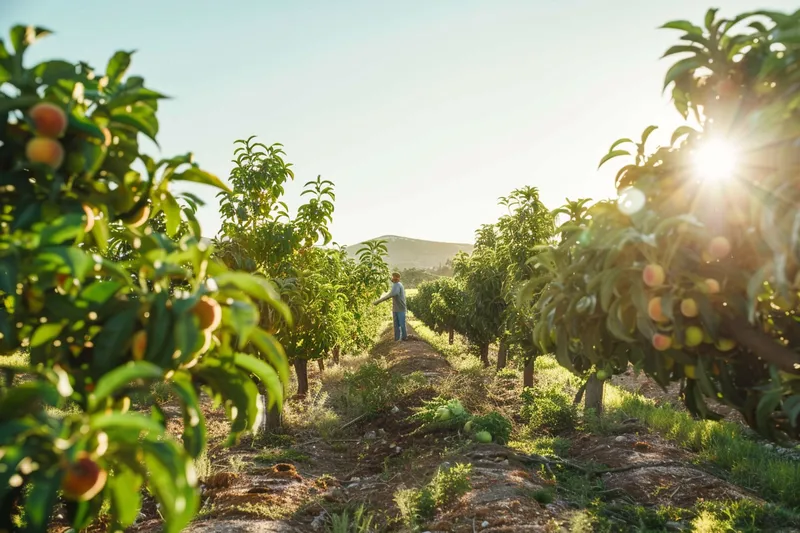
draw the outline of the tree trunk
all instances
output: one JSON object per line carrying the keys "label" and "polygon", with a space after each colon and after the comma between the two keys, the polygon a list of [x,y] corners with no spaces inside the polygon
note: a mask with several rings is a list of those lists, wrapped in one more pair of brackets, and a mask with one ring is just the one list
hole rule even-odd
{"label": "tree trunk", "polygon": [[533,387],[534,383],[534,366],[535,358],[531,356],[526,358],[525,363],[523,374],[523,387]]}
{"label": "tree trunk", "polygon": [[297,358],[294,363],[295,370],[298,382],[298,396],[303,397],[307,395],[309,387],[308,386],[308,375],[307,371],[308,361],[305,359]]}
{"label": "tree trunk", "polygon": [[450,328],[449,333],[449,340],[448,338],[449,345],[453,345],[454,343],[454,333],[455,333],[453,328]]}
{"label": "tree trunk", "polygon": [[485,367],[490,367],[490,362],[488,357],[489,349],[489,343],[479,345],[480,351],[480,357],[481,361]]}
{"label": "tree trunk", "polygon": [[507,363],[508,345],[507,341],[505,339],[501,339],[499,345],[498,352],[497,367],[496,367],[498,371],[506,367]]}
{"label": "tree trunk", "polygon": [[333,362],[335,365],[339,365],[340,349],[338,345],[333,348],[332,357]]}
{"label": "tree trunk", "polygon": [[320,358],[319,360],[318,358],[318,367],[320,372],[324,372],[325,368],[324,359]]}
{"label": "tree trunk", "polygon": [[259,388],[260,417],[262,417],[257,431],[264,433],[271,433],[278,429],[282,426],[282,414],[280,409],[280,405],[274,405],[270,408],[268,408],[268,398],[266,388],[260,383]]}
{"label": "tree trunk", "polygon": [[594,372],[589,378],[586,385],[585,396],[585,409],[593,409],[598,416],[603,412],[603,403],[604,381],[598,379]]}

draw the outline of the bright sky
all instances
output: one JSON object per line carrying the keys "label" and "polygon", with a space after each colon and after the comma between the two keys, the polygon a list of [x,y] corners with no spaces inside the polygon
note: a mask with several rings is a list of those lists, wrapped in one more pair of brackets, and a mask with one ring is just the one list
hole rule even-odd
{"label": "bright sky", "polygon": [[[192,151],[203,167],[226,179],[232,166],[233,140],[256,134],[263,143],[282,142],[298,178],[290,197],[293,203],[303,183],[320,175],[335,182],[337,198],[333,232],[335,240],[346,245],[385,234],[454,242],[472,242],[475,228],[494,221],[502,212],[495,199],[522,185],[537,185],[547,206],[558,207],[568,198],[612,196],[616,163],[596,172],[597,163],[617,137],[637,136],[651,123],[674,128],[679,118],[661,94],[663,76],[670,63],[658,59],[680,34],[655,28],[676,17],[701,23],[707,4],[696,0],[410,0],[402,3],[367,1],[184,0],[123,2],[103,0],[0,0],[0,20],[4,37],[12,23],[43,25],[57,32],[33,48],[29,61],[56,58],[87,61],[101,71],[115,49],[138,50],[130,72],[144,76],[149,87],[175,97],[161,105],[159,140],[165,157]],[[797,9],[796,1],[716,0],[715,5],[728,17],[756,8]],[[219,226],[214,190],[199,186],[197,192],[209,202],[200,214],[205,236],[214,236]]]}

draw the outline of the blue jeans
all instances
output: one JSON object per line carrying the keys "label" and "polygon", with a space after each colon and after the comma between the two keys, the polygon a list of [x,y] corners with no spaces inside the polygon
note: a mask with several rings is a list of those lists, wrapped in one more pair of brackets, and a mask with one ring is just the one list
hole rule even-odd
{"label": "blue jeans", "polygon": [[394,334],[395,341],[402,340],[407,340],[406,321],[406,312],[393,312],[392,314],[393,318]]}

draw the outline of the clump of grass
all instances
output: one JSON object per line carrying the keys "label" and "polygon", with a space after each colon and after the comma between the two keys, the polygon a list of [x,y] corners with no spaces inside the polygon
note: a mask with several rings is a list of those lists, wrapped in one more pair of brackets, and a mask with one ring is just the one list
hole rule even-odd
{"label": "clump of grass", "polygon": [[206,451],[204,450],[199,456],[192,461],[195,469],[196,473],[198,479],[203,480],[207,479],[211,476],[213,472],[213,468],[210,460]]}
{"label": "clump of grass", "polygon": [[441,508],[453,502],[471,489],[470,477],[473,465],[458,463],[449,468],[440,468],[429,484],[420,489],[406,489],[396,492],[394,498],[404,523],[412,528],[433,518],[436,509]]}
{"label": "clump of grass", "polygon": [[372,531],[372,525],[374,518],[373,514],[368,512],[362,504],[353,511],[352,518],[347,509],[338,514],[331,514],[330,523],[328,529],[328,533],[368,533]]}
{"label": "clump of grass", "polygon": [[256,456],[256,460],[260,462],[272,464],[286,462],[306,462],[311,458],[306,454],[291,448],[287,449],[275,448],[265,450]]}
{"label": "clump of grass", "polygon": [[517,440],[510,441],[508,445],[511,448],[526,454],[548,456],[562,456],[566,454],[571,446],[571,442],[567,439],[560,437],[544,436],[532,438],[521,437]]}
{"label": "clump of grass", "polygon": [[525,388],[522,393],[522,401],[521,416],[525,419],[532,430],[539,431],[554,435],[574,429],[578,416],[577,408],[573,403],[572,397],[564,392],[563,386],[552,385],[544,387],[538,385],[532,388]]}
{"label": "clump of grass", "polygon": [[377,361],[372,361],[362,365],[353,372],[345,372],[344,381],[346,388],[346,399],[350,408],[363,413],[374,414],[390,409],[401,393],[401,388],[404,381],[403,377],[390,372],[385,365]]}

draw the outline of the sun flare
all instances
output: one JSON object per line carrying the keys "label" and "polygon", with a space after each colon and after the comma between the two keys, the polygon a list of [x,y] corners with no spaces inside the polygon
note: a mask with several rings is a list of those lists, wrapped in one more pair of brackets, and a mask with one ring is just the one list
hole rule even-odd
{"label": "sun flare", "polygon": [[710,139],[697,148],[692,155],[692,163],[694,172],[699,179],[706,181],[720,181],[728,179],[732,177],[735,171],[737,163],[737,147],[733,144],[723,139]]}

